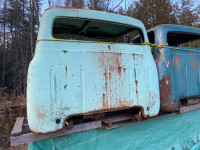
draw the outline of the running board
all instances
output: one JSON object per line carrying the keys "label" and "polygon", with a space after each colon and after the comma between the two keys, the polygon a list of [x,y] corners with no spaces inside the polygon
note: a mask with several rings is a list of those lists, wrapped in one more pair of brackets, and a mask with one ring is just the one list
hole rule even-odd
{"label": "running board", "polygon": [[181,106],[179,110],[180,113],[183,114],[181,113],[186,113],[186,112],[195,110],[200,109],[200,103],[198,104],[186,106]]}

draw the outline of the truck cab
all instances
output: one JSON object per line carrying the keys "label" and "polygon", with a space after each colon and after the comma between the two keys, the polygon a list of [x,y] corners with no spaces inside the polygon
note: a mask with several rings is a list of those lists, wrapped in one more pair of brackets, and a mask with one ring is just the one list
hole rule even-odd
{"label": "truck cab", "polygon": [[[36,133],[41,133],[54,132],[62,129],[69,125],[71,121],[82,121],[98,119],[110,112],[114,113],[126,111],[130,112],[132,115],[140,113],[142,118],[152,117],[158,114],[160,107],[159,85],[157,69],[151,51],[150,45],[144,45],[144,42],[149,42],[146,30],[142,22],[136,19],[128,17],[110,13],[91,10],[68,8],[60,7],[55,7],[45,11],[41,19],[34,57],[29,66],[27,88],[27,108],[28,122],[31,130]],[[140,39],[138,43],[134,43],[130,42],[131,36],[139,35]]]}
{"label": "truck cab", "polygon": [[159,84],[160,90],[161,105],[160,107],[161,111],[168,112],[179,111],[180,107],[184,106],[191,105],[200,104],[200,68],[199,63],[200,65],[200,28],[188,27],[189,26],[174,25],[166,24],[164,25],[160,25],[153,28],[147,31],[150,43],[160,45],[163,53],[166,60],[166,64],[162,59],[161,53],[160,53],[158,48],[153,49],[152,53],[154,57],[158,71]]}

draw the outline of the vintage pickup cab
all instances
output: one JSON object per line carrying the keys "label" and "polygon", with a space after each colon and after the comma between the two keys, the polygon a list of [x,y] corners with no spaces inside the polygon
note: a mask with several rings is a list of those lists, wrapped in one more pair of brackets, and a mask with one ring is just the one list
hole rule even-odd
{"label": "vintage pickup cab", "polygon": [[166,63],[163,62],[161,55],[158,48],[153,49],[152,53],[153,53],[157,68],[158,72],[160,92],[161,106],[161,111],[170,112],[179,110],[181,106],[193,105],[193,109],[199,108],[200,100],[200,65],[199,67],[200,61],[200,28],[196,28],[192,27],[176,25],[169,25],[160,25],[148,30],[148,35],[150,43],[160,45],[166,61]]}
{"label": "vintage pickup cab", "polygon": [[[105,116],[108,112],[119,113],[128,110],[132,115],[137,114],[144,118],[156,116],[160,109],[160,100],[158,74],[155,61],[154,61],[150,46],[143,43],[149,42],[145,28],[142,22],[138,20],[124,16],[91,10],[56,7],[46,10],[42,17],[37,40],[36,45],[35,55],[29,66],[28,74],[27,93],[27,108],[28,122],[31,130],[36,133],[44,133],[57,131],[69,125],[71,121],[84,121],[88,119],[97,119],[102,116]],[[128,42],[127,37],[128,34],[133,35],[140,34],[138,43]]]}

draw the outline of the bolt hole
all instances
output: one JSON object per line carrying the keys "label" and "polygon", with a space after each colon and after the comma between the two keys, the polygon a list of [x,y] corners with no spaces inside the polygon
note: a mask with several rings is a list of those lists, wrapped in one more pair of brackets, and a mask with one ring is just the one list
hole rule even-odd
{"label": "bolt hole", "polygon": [[56,123],[59,124],[60,123],[60,119],[56,119]]}

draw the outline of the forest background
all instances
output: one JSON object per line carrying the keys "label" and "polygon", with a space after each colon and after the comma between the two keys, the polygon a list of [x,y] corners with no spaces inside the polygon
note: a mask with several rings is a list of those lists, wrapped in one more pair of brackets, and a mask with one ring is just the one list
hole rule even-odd
{"label": "forest background", "polygon": [[26,94],[27,76],[28,66],[34,55],[35,47],[35,43],[37,36],[41,15],[46,7],[49,8],[56,6],[64,6],[97,10],[109,12],[129,16],[141,20],[144,24],[147,29],[157,25],[164,24],[174,24],[198,27],[200,27],[200,0],[136,0],[138,1],[130,0],[120,0],[116,2],[115,0],[46,0],[0,0],[0,90],[0,97],[3,97],[5,91],[12,93],[17,97],[17,96]]}

